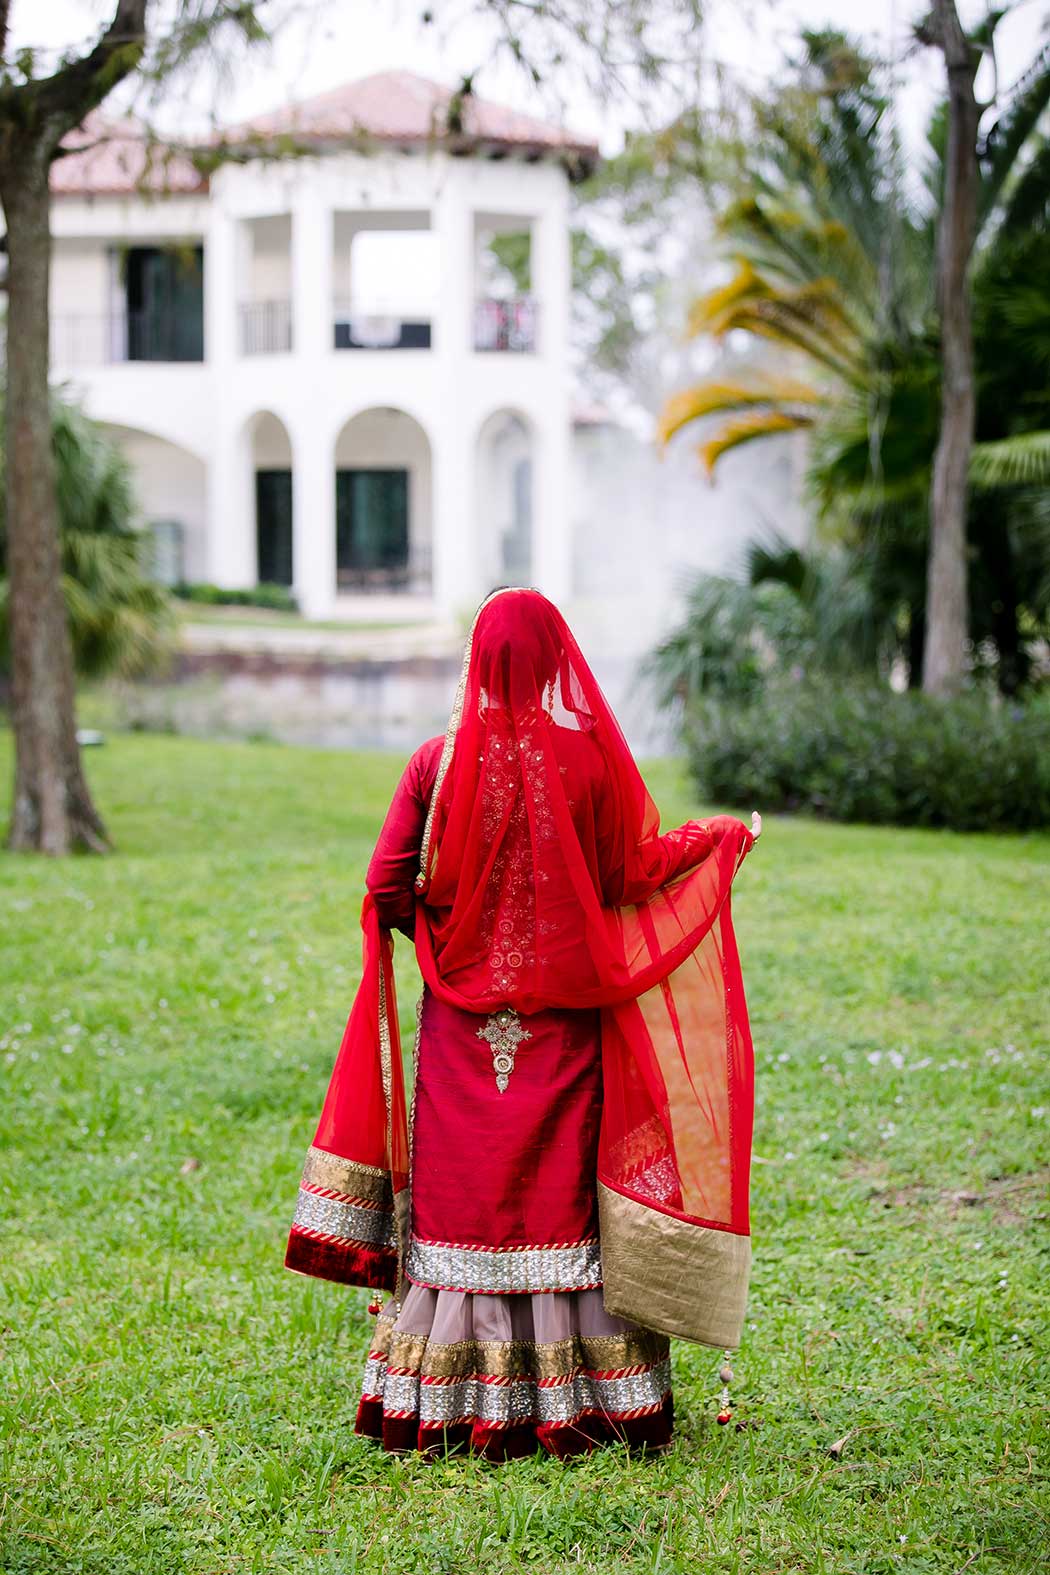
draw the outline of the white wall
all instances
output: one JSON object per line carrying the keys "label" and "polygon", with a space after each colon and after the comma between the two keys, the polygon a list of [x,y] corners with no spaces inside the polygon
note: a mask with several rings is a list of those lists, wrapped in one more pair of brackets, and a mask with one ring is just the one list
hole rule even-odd
{"label": "white wall", "polygon": [[53,245],[51,263],[51,311],[53,317],[77,314],[104,317],[109,310],[109,249],[106,243],[88,238],[58,238]]}
{"label": "white wall", "polygon": [[184,572],[188,580],[202,580],[206,573],[206,474],[204,465],[190,453],[150,434],[120,426],[104,426],[106,432],[133,466],[136,501],[143,524],[158,520],[176,520],[183,526]]}
{"label": "white wall", "polygon": [[247,223],[249,260],[247,279],[242,287],[241,301],[276,302],[289,300],[291,291],[291,217],[286,214],[260,218]]}
{"label": "white wall", "polygon": [[293,462],[289,436],[283,424],[269,412],[260,412],[251,423],[251,448],[254,469],[291,469]]}
{"label": "white wall", "polygon": [[[504,559],[505,538],[512,532],[515,520],[515,469],[522,460],[532,462],[534,446],[531,432],[526,424],[512,412],[499,412],[485,422],[478,436],[475,491],[476,537],[485,590],[506,581],[511,571]],[[520,577],[531,581],[532,562]]]}
{"label": "white wall", "polygon": [[803,438],[787,437],[763,441],[760,464],[754,448],[727,456],[720,464],[715,484],[708,482],[692,445],[673,446],[662,459],[656,446],[615,425],[589,425],[575,428],[572,469],[573,627],[631,738],[641,748],[662,748],[666,742],[666,720],[654,716],[646,687],[639,680],[639,661],[678,621],[689,586],[700,572],[732,574],[739,571],[748,542],[775,529],[798,544],[806,540],[807,524],[800,496],[805,447]]}

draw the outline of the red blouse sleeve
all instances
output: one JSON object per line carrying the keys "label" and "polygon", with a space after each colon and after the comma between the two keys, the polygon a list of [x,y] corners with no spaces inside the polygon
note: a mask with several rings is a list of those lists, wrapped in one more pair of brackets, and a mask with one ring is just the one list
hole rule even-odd
{"label": "red blouse sleeve", "polygon": [[421,746],[409,760],[394,794],[366,873],[366,886],[374,901],[380,923],[388,928],[396,928],[411,937],[414,927],[415,902],[414,885],[419,866],[421,842],[442,740],[438,737]]}
{"label": "red blouse sleeve", "polygon": [[631,849],[625,848],[622,822],[607,799],[599,800],[597,848],[604,899],[611,907],[643,902],[662,886],[700,864],[713,850],[734,820],[731,816],[716,816],[704,821],[689,821],[665,833],[653,836]]}
{"label": "red blouse sleeve", "polygon": [[603,889],[606,901],[613,905],[623,905],[643,902],[663,885],[700,863],[713,849],[715,840],[708,822],[690,821],[651,840],[637,849],[629,870],[623,855],[612,856],[603,870]]}

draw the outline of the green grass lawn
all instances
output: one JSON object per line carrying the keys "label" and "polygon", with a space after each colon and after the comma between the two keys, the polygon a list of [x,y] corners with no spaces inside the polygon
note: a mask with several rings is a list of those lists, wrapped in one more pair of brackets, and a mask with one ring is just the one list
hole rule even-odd
{"label": "green grass lawn", "polygon": [[[542,1458],[502,1466],[387,1458],[351,1432],[370,1321],[365,1293],[289,1275],[281,1261],[299,1173],[356,981],[361,876],[399,764],[391,758],[129,736],[90,753],[90,775],[118,846],[113,858],[54,862],[0,855],[4,940],[0,970],[0,1184],[5,1228],[0,1284],[0,1570],[5,1575],[297,1572],[692,1572],[985,1575],[1046,1569],[1050,1558],[1046,1399],[1050,1312],[1046,1219],[1050,1132],[1045,990],[1050,842],[773,821],[738,879],[735,907],[758,1061],[753,1295],[734,1388],[739,1428],[715,1425],[718,1352],[675,1345],[677,1444],[669,1457],[646,1463],[611,1449],[570,1467]],[[668,824],[698,811],[674,766],[649,773]],[[400,1006],[408,1029],[415,1002],[412,959],[402,947]],[[0,782],[9,785],[9,740],[0,737]]]}

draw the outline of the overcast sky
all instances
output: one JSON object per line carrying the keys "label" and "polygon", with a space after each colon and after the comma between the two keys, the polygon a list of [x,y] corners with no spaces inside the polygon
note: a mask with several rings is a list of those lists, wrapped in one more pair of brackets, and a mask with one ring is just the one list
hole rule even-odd
{"label": "overcast sky", "polygon": [[[305,0],[302,20],[285,30],[272,50],[255,50],[222,92],[220,120],[238,120],[291,99],[306,97],[375,71],[406,67],[450,84],[486,57],[490,39],[473,0],[435,0],[440,27],[424,28],[418,20],[425,0]],[[922,8],[917,0],[710,0],[703,44],[707,58],[725,62],[743,81],[756,86],[775,75],[785,47],[802,25],[835,25],[857,32],[884,54],[895,44],[904,90],[899,105],[905,136],[920,135],[937,71],[932,52],[909,50],[909,25]],[[13,45],[55,49],[92,36],[111,8],[104,0],[13,0]],[[628,103],[598,104],[581,79],[562,73],[558,87],[560,115],[572,128],[598,137],[605,151],[613,151],[638,113]],[[1040,44],[1049,38],[1050,0],[1019,0],[998,30],[1001,81],[1007,86],[1026,68]],[[479,92],[520,108],[550,114],[554,106],[530,90],[521,72],[506,64],[484,71],[478,83]],[[962,16],[968,24],[984,14],[984,4],[962,0]],[[202,85],[195,98],[198,112],[209,113],[215,93]]]}

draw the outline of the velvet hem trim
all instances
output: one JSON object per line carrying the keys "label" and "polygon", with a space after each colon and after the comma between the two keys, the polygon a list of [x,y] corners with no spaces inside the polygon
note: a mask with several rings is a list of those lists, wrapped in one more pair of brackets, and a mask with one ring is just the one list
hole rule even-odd
{"label": "velvet hem trim", "polygon": [[648,1414],[621,1420],[603,1413],[588,1412],[565,1424],[517,1424],[501,1427],[477,1420],[443,1424],[420,1425],[418,1416],[385,1416],[380,1399],[366,1396],[360,1402],[353,1431],[380,1444],[386,1453],[418,1453],[433,1460],[447,1454],[468,1452],[495,1463],[534,1454],[541,1449],[558,1459],[566,1460],[592,1452],[597,1447],[618,1442],[630,1449],[648,1453],[666,1450],[673,1438],[673,1397],[669,1392],[661,1406]]}
{"label": "velvet hem trim", "polygon": [[289,1270],[305,1275],[354,1286],[391,1292],[395,1290],[397,1275],[397,1254],[394,1248],[377,1247],[345,1240],[318,1238],[293,1226],[288,1238],[284,1263]]}

